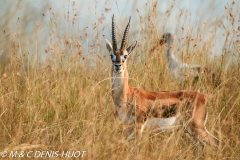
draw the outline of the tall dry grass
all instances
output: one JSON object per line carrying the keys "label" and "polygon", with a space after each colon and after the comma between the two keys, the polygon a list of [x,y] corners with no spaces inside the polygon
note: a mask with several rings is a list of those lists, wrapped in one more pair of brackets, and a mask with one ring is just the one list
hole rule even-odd
{"label": "tall dry grass", "polygon": [[[110,70],[111,62],[106,50],[103,37],[97,37],[96,44],[99,49],[88,54],[82,49],[81,38],[76,38],[78,34],[83,35],[77,28],[75,21],[79,21],[74,14],[65,17],[67,29],[59,31],[57,25],[54,21],[59,15],[53,13],[50,5],[38,19],[29,19],[26,12],[19,18],[14,20],[16,24],[13,28],[9,19],[14,18],[15,12],[21,8],[21,2],[13,4],[12,14],[5,15],[1,33],[0,94],[0,152],[16,150],[57,150],[61,151],[72,150],[86,150],[85,159],[202,159],[239,159],[240,155],[240,62],[239,53],[240,49],[239,40],[240,33],[239,20],[235,16],[240,13],[235,8],[240,4],[228,4],[224,18],[217,21],[208,28],[212,29],[211,35],[204,35],[207,29],[204,25],[192,26],[188,29],[188,37],[184,36],[185,29],[183,24],[176,33],[176,52],[185,62],[198,63],[213,70],[220,79],[220,83],[215,85],[208,80],[207,75],[203,74],[199,82],[194,87],[188,82],[183,88],[199,91],[207,95],[209,116],[207,124],[208,130],[220,140],[221,151],[216,151],[206,146],[205,155],[198,157],[195,153],[195,145],[183,138],[181,129],[172,132],[154,135],[146,133],[139,145],[128,143],[123,137],[121,123],[115,114],[114,106],[111,97]],[[154,91],[169,90],[176,90],[182,88],[176,81],[171,79],[165,56],[165,50],[161,45],[152,53],[152,48],[158,45],[158,39],[166,30],[158,30],[158,17],[168,18],[171,10],[163,15],[158,15],[157,2],[151,4],[152,10],[144,17],[139,16],[142,28],[138,46],[128,61],[128,67],[131,85]],[[212,47],[215,43],[214,39],[218,37],[218,29],[222,30],[225,38],[222,54],[210,60]],[[42,30],[49,31],[50,41],[46,44],[41,38]],[[176,17],[180,24],[185,14]],[[26,27],[31,21],[35,21],[34,26]],[[52,20],[48,24],[45,20],[46,16]],[[135,34],[131,33],[130,40],[134,39]],[[71,8],[75,8],[73,3]]]}

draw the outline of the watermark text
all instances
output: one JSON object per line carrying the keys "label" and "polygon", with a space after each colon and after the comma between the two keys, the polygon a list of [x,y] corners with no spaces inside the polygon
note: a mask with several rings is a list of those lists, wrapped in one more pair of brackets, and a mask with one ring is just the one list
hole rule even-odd
{"label": "watermark text", "polygon": [[30,158],[28,159],[37,158],[39,159],[44,158],[42,159],[51,158],[82,158],[86,155],[86,151],[85,150],[71,151],[46,151],[43,150],[39,151],[4,151],[0,153],[0,159],[3,158]]}

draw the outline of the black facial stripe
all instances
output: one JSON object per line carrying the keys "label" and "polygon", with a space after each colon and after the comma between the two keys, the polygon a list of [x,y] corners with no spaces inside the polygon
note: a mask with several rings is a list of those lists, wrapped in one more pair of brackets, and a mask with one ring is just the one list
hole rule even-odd
{"label": "black facial stripe", "polygon": [[116,55],[110,54],[110,55],[111,59],[114,64],[116,59],[115,56]]}

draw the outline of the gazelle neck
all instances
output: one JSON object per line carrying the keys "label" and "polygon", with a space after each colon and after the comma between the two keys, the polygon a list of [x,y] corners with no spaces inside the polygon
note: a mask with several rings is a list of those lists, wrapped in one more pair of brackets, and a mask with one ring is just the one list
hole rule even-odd
{"label": "gazelle neck", "polygon": [[168,38],[167,45],[167,59],[170,64],[170,67],[172,70],[176,68],[177,67],[179,62],[178,61],[178,60],[172,52],[173,48],[173,38],[172,36]]}
{"label": "gazelle neck", "polygon": [[172,56],[172,52],[173,42],[173,38],[171,37],[169,37],[167,43],[167,56],[168,60],[170,60]]}
{"label": "gazelle neck", "polygon": [[125,62],[123,71],[120,73],[118,73],[113,70],[112,71],[112,78],[113,76],[112,83],[112,95],[115,106],[118,107],[126,105],[127,101],[128,84],[128,72],[126,67],[126,63]]}

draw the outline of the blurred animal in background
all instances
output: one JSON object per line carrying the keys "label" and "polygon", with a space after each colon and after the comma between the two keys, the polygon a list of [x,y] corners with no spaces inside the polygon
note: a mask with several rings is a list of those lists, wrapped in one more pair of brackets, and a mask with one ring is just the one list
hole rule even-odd
{"label": "blurred animal in background", "polygon": [[160,44],[168,43],[167,44],[167,49],[166,53],[168,64],[169,62],[169,67],[171,74],[172,78],[179,80],[182,82],[187,80],[187,78],[191,78],[198,79],[201,70],[201,66],[197,64],[187,64],[180,61],[173,53],[173,43],[174,39],[171,33],[167,33],[163,35],[161,41],[160,39]]}
{"label": "blurred animal in background", "polygon": [[[190,64],[184,63],[181,61],[174,55],[173,50],[173,46],[174,38],[172,34],[168,32],[164,34],[163,35],[159,42],[159,45],[167,44],[166,46],[167,48],[166,53],[167,61],[169,64],[170,73],[172,78],[173,79],[179,81],[180,83],[181,84],[187,81],[193,81],[193,83],[196,83],[198,81],[202,74],[204,74],[207,79],[206,80],[214,83],[215,84],[219,84],[219,79],[216,75],[216,74],[211,71],[213,70],[200,66],[202,65],[196,64]],[[157,46],[153,48],[152,51],[156,49]]]}

